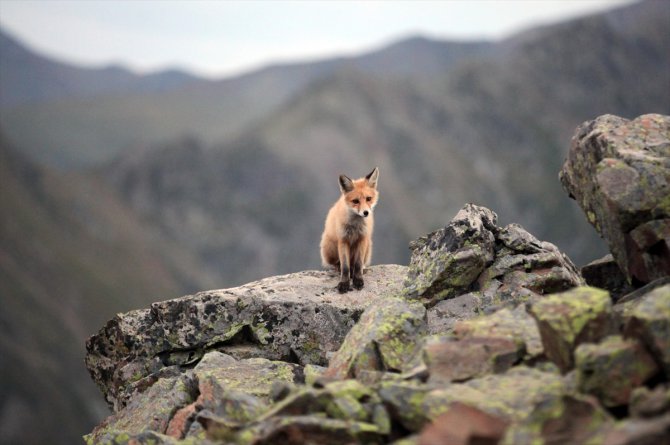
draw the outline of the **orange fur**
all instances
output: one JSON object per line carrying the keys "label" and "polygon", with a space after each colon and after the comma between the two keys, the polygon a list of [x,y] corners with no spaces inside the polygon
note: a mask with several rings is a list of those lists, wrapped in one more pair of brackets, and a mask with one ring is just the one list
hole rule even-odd
{"label": "orange fur", "polygon": [[342,194],[329,211],[326,220],[320,246],[323,265],[327,266],[331,265],[339,268],[341,274],[338,289],[341,293],[351,290],[349,283],[352,278],[354,288],[359,289],[363,287],[363,268],[370,264],[372,252],[372,236],[374,225],[374,208],[378,201],[379,192],[376,188],[380,171],[376,168],[364,178],[353,180],[342,174],[339,179]]}

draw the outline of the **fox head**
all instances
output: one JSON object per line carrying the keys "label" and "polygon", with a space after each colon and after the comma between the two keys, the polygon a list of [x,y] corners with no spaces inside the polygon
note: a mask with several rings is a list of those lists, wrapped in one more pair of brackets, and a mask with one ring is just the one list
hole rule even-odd
{"label": "fox head", "polygon": [[353,180],[345,175],[340,175],[339,179],[339,183],[343,198],[350,211],[361,217],[367,217],[371,215],[378,200],[378,196],[377,185],[380,171],[376,168],[363,178]]}

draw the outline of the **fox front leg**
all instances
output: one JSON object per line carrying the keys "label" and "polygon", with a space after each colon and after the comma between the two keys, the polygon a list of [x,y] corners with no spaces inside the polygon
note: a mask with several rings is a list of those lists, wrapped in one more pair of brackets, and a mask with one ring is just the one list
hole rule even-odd
{"label": "fox front leg", "polygon": [[352,260],[352,279],[353,287],[357,290],[362,289],[364,285],[363,276],[363,259],[362,255],[363,253],[362,249],[364,243],[359,243],[356,247],[351,254]]}
{"label": "fox front leg", "polygon": [[339,293],[345,293],[351,290],[350,283],[350,275],[351,271],[350,266],[350,249],[347,243],[342,241],[338,241],[338,252],[340,263],[340,281],[337,287]]}

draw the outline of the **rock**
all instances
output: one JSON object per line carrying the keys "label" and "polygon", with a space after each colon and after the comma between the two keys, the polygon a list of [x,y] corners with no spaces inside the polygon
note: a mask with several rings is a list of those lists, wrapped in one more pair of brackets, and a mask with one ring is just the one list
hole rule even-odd
{"label": "rock", "polygon": [[458,321],[469,319],[478,315],[482,309],[481,296],[479,292],[471,292],[449,299],[440,301],[434,306],[427,310],[428,333],[433,334],[443,334],[451,332]]}
{"label": "rock", "polygon": [[426,332],[426,310],[421,304],[391,297],[373,302],[365,311],[356,325],[347,335],[343,342],[341,347],[332,357],[327,370],[323,373],[324,377],[341,379],[359,376],[362,371],[401,371],[406,363],[415,353],[419,341]]}
{"label": "rock", "polygon": [[670,283],[654,289],[637,300],[632,300],[628,309],[623,315],[625,324],[624,333],[626,337],[639,338],[656,359],[664,371],[666,378],[670,378]]}
{"label": "rock", "polygon": [[426,397],[434,388],[428,385],[422,384],[416,381],[384,381],[379,384],[378,393],[390,415],[393,422],[407,430],[413,432],[418,432],[428,423],[432,420],[428,417],[423,405]]}
{"label": "rock", "polygon": [[423,430],[418,440],[418,445],[468,445],[473,443],[485,445],[497,445],[502,438],[509,424],[508,422],[477,409],[461,403],[453,403],[447,412],[441,415]]}
{"label": "rock", "polygon": [[[178,440],[166,435],[157,433],[153,431],[146,431],[139,433],[130,434],[123,431],[113,431],[106,433],[94,442],[96,445],[187,445],[182,441]],[[215,445],[215,444],[205,439],[197,441],[198,445]]]}
{"label": "rock", "polygon": [[467,337],[461,340],[451,337],[437,337],[430,340],[422,348],[422,358],[429,376],[428,383],[443,384],[453,382],[460,382],[492,373],[502,373],[520,361],[524,353],[523,344],[519,345],[510,339],[502,337]]}
{"label": "rock", "polygon": [[478,337],[489,336],[502,338],[506,338],[515,342],[519,348],[526,352],[526,359],[536,358],[544,352],[541,337],[536,323],[532,316],[527,313],[524,306],[519,306],[513,310],[504,308],[490,315],[470,319],[470,320],[458,322],[454,328],[454,335],[458,338]]}
{"label": "rock", "polygon": [[620,336],[609,336],[598,344],[588,343],[580,345],[575,351],[578,388],[580,392],[595,395],[605,407],[616,407],[628,404],[633,389],[640,386],[660,370],[651,356],[639,342],[630,340],[625,340]]}
{"label": "rock", "polygon": [[370,267],[366,276],[366,286],[363,290],[342,295],[336,292],[337,277],[332,273],[311,271],[269,278],[232,289],[203,292],[194,295],[152,304],[150,308],[119,314],[87,341],[86,365],[93,379],[99,386],[109,404],[117,411],[125,405],[135,392],[141,391],[155,382],[158,378],[178,375],[183,367],[195,365],[207,351],[216,350],[241,358],[258,357],[308,364],[326,365],[330,354],[338,350],[345,336],[361,315],[364,309],[380,295],[399,293],[407,269],[402,266],[387,265]]}
{"label": "rock", "polygon": [[511,422],[517,422],[528,417],[537,406],[548,403],[556,398],[562,397],[567,391],[566,385],[560,375],[540,371],[522,366],[517,366],[502,374],[489,375],[463,383],[455,384],[441,388],[435,389],[425,394],[420,405],[427,419],[434,420],[440,415],[448,411],[451,404],[455,402],[459,402],[478,409],[495,416]]}
{"label": "rock", "polygon": [[581,274],[588,286],[600,288],[608,291],[613,301],[616,302],[621,298],[635,289],[628,284],[626,277],[621,271],[618,265],[610,253],[602,258],[594,261],[586,265],[581,268]]}
{"label": "rock", "polygon": [[212,415],[199,417],[199,421],[203,424],[210,439],[229,441],[240,444],[307,443],[326,443],[379,442],[380,437],[390,435],[390,424],[388,416],[379,397],[372,389],[355,380],[345,380],[326,384],[324,388],[297,388],[283,400],[278,403],[270,410],[247,425],[236,424]]}
{"label": "rock", "polygon": [[139,394],[124,408],[108,418],[95,428],[91,434],[84,437],[88,444],[104,443],[106,437],[115,437],[122,431],[127,435],[136,434],[148,431],[164,434],[168,428],[169,423],[176,411],[180,408],[192,402],[195,398],[196,389],[193,379],[187,375],[179,377],[160,379],[143,393]]}
{"label": "rock", "polygon": [[421,299],[429,306],[441,300],[454,296],[458,290],[467,289],[494,258],[494,249],[497,215],[489,209],[471,204],[466,204],[451,221],[448,226],[414,241],[409,245],[412,252],[405,292],[409,299]]}
{"label": "rock", "polygon": [[577,201],[586,214],[589,221],[606,241],[614,258],[629,281],[635,284],[643,284],[670,274],[670,117],[656,114],[647,114],[630,121],[613,115],[605,115],[581,125],[573,137],[570,150],[560,175],[564,189]]}
{"label": "rock", "polygon": [[177,411],[172,418],[165,434],[179,439],[188,436],[195,436],[204,431],[198,420],[203,417],[214,416],[230,424],[241,424],[257,418],[268,409],[268,402],[239,391],[228,389],[213,377],[207,377],[199,380],[199,394],[195,402]]}
{"label": "rock", "polygon": [[218,351],[213,351],[206,354],[194,369],[193,373],[201,381],[211,378],[223,388],[240,392],[269,401],[273,385],[278,382],[295,383],[303,380],[301,367],[294,364],[260,358],[256,358],[237,360]]}
{"label": "rock", "polygon": [[579,344],[589,342],[596,342],[613,332],[612,306],[608,292],[599,289],[587,287],[581,287],[569,291],[549,296],[531,305],[530,312],[537,322],[545,353],[549,359],[559,367],[562,372],[566,372],[574,366],[574,350]]}
{"label": "rock", "polygon": [[[662,443],[668,430],[668,376],[661,371],[667,362],[670,284],[660,279],[621,298],[613,307],[608,291],[587,287],[572,288],[582,282],[572,263],[551,244],[541,242],[516,224],[496,228],[492,211],[467,205],[441,235],[432,234],[416,242],[414,251],[443,249],[416,261],[414,272],[399,266],[378,266],[370,270],[365,291],[341,295],[334,290],[338,277],[329,273],[307,272],[268,279],[237,288],[210,292],[154,304],[150,308],[119,315],[88,341],[87,364],[116,412],[86,437],[88,444],[250,445],[267,444],[339,444],[362,443],[409,445],[437,443],[500,443],[505,445],[579,443]],[[431,270],[428,256],[434,254],[439,267]],[[603,405],[624,419],[615,421]],[[572,289],[549,295],[554,290]]]}
{"label": "rock", "polygon": [[[304,416],[288,416],[271,418],[246,430],[240,435],[236,437],[236,443],[242,445],[273,445],[277,444],[294,445],[314,444],[347,445],[354,443],[379,443],[381,435],[377,426],[369,423],[327,418],[317,415],[308,415]],[[222,436],[212,429],[211,438],[215,440],[228,439],[227,433]]]}
{"label": "rock", "polygon": [[144,392],[135,395],[127,405],[96,428],[90,437],[94,444],[99,437],[109,431],[124,431],[131,434],[149,430],[179,439],[195,432],[192,428],[197,417],[205,411],[224,419],[229,423],[243,423],[255,418],[268,409],[272,387],[278,382],[294,383],[296,379],[296,373],[300,368],[294,364],[276,362],[261,358],[237,360],[230,356],[214,351],[208,353],[193,370],[189,371],[178,377],[160,379]]}
{"label": "rock", "polygon": [[621,422],[609,430],[601,442],[607,445],[658,445],[670,443],[670,414],[651,419],[628,419]]}
{"label": "rock", "polygon": [[670,384],[666,383],[656,386],[653,390],[643,386],[635,389],[631,395],[629,410],[633,417],[644,418],[650,418],[661,415],[666,413],[670,413]]}
{"label": "rock", "polygon": [[606,443],[601,440],[614,424],[612,417],[591,397],[569,394],[549,400],[545,403],[539,404],[529,416],[509,427],[500,445],[569,444]]}
{"label": "rock", "polygon": [[[422,301],[429,309],[442,301],[470,294],[464,301],[466,305],[465,311],[459,311],[461,318],[472,316],[478,311],[497,305],[515,305],[543,294],[564,290],[581,285],[583,281],[572,262],[552,244],[538,240],[516,223],[502,228],[496,226],[497,216],[491,210],[468,203],[463,207],[446,227],[416,240],[411,244],[412,254],[404,293],[408,299]],[[459,306],[443,306],[439,309],[432,311],[430,315],[432,332],[437,333],[440,325],[449,330],[452,326],[449,319],[441,321],[443,314],[450,316],[451,310]]]}

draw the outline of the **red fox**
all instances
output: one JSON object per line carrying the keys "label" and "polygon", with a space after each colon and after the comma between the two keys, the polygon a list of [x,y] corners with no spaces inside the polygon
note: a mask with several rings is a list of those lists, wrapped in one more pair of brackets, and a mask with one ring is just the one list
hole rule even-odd
{"label": "red fox", "polygon": [[351,291],[350,278],[355,289],[360,289],[364,287],[363,274],[363,268],[370,264],[372,249],[372,236],[374,223],[373,210],[378,201],[377,185],[380,171],[376,168],[364,178],[353,180],[344,175],[339,175],[339,184],[342,194],[329,211],[325,222],[325,226],[320,245],[322,261],[325,267],[334,266],[340,270],[340,281],[337,288],[340,293]]}

